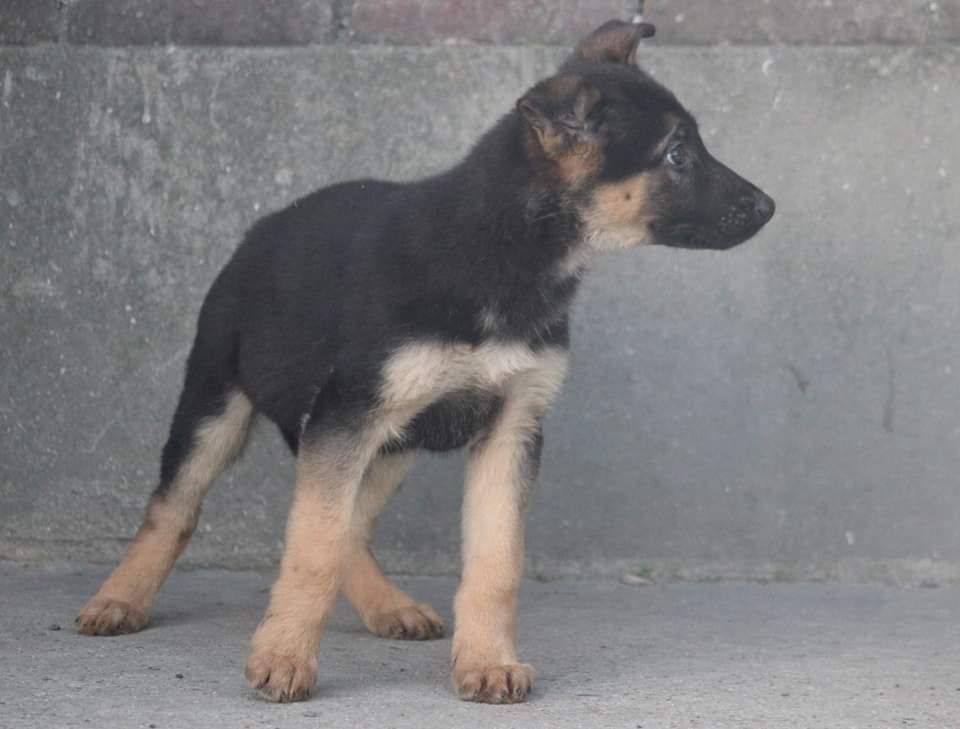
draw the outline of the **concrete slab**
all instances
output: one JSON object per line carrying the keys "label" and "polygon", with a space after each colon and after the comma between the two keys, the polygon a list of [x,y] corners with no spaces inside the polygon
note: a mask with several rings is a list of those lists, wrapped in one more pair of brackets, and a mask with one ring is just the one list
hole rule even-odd
{"label": "concrete slab", "polygon": [[67,41],[71,43],[116,46],[139,45],[299,45],[333,40],[333,0],[209,0],[199,3],[188,0],[78,0],[70,5],[67,18]]}
{"label": "concrete slab", "polygon": [[59,36],[60,20],[63,3],[51,2],[35,2],[35,0],[5,0],[0,9],[0,44],[9,45],[29,45],[39,43],[56,42]]}
{"label": "concrete slab", "polygon": [[796,43],[813,44],[894,43],[898,44],[952,42],[960,41],[960,5],[954,2],[937,2],[929,0],[861,0],[857,2],[837,2],[833,0],[795,0],[791,2],[771,2],[767,0],[712,0],[708,3],[691,0],[649,0],[643,4],[645,19],[657,25],[659,40],[672,43]]}
{"label": "concrete slab", "polygon": [[[960,721],[960,685],[955,658],[960,650],[960,589],[905,589],[855,585],[800,584],[790,585],[726,584],[628,586],[607,580],[524,584],[518,634],[523,658],[536,664],[540,675],[533,699],[523,706],[495,707],[460,703],[448,689],[449,639],[427,643],[394,642],[370,636],[346,606],[341,606],[321,646],[319,690],[308,703],[278,706],[259,701],[241,682],[248,639],[265,605],[270,578],[264,574],[217,571],[176,572],[160,594],[152,625],[139,634],[114,638],[85,638],[70,631],[72,616],[105,574],[101,568],[27,568],[0,562],[0,726],[11,729],[103,727],[173,729],[192,727],[355,727],[394,728],[467,727],[545,729],[612,727],[652,729],[871,729],[883,727],[954,729]],[[417,597],[431,602],[448,621],[455,582],[448,578],[406,578],[399,581]]]}
{"label": "concrete slab", "polygon": [[636,0],[515,0],[478,3],[466,3],[455,0],[392,0],[385,2],[374,0],[353,0],[348,18],[351,39],[364,42],[381,42],[410,45],[433,43],[466,42],[519,44],[523,43],[565,45],[573,44],[596,27],[612,18],[629,19],[640,9]]}
{"label": "concrete slab", "polygon": [[[956,48],[666,48],[648,44],[640,60],[678,93],[699,118],[705,138],[718,156],[768,190],[778,202],[778,216],[756,240],[727,254],[648,249],[600,260],[574,313],[571,376],[546,425],[543,477],[528,529],[532,572],[548,574],[653,570],[680,577],[724,577],[955,580],[960,576],[960,448],[960,337],[960,154],[955,121],[960,115],[960,51]],[[202,295],[246,228],[259,216],[324,183],[365,175],[402,179],[435,171],[455,160],[535,79],[555,69],[565,49],[476,47],[397,48],[331,46],[305,49],[105,49],[48,47],[0,49],[0,555],[17,559],[113,559],[135,529],[153,482]],[[213,491],[187,560],[212,566],[269,566],[278,554],[292,477],[289,459],[272,428],[261,429],[241,465]],[[422,574],[457,570],[460,467],[454,459],[424,461],[381,523],[380,553],[393,570]]]}

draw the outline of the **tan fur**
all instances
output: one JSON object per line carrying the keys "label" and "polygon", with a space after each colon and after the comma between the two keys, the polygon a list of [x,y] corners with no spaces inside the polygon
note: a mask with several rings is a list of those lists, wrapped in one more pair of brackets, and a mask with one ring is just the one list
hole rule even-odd
{"label": "tan fur", "polygon": [[585,230],[585,240],[591,247],[602,250],[618,250],[651,243],[649,224],[657,217],[652,201],[653,173],[645,172],[621,181],[599,185],[593,193],[591,201],[582,214]]}
{"label": "tan fur", "polygon": [[[585,228],[584,237],[590,247],[600,250],[620,250],[653,243],[649,226],[657,217],[658,213],[654,200],[654,194],[658,186],[659,170],[653,169],[616,182],[599,185],[593,190],[590,202],[581,213]],[[650,155],[655,159],[663,156],[681,119],[668,113],[664,119],[664,127],[669,130]]]}
{"label": "tan fur", "polygon": [[383,573],[368,547],[375,519],[414,462],[414,453],[377,457],[367,470],[358,496],[354,518],[350,551],[345,570],[343,589],[345,595],[358,611],[370,631],[382,637],[404,639],[426,639],[443,637],[444,623],[430,606],[416,603],[411,597],[393,585]]}
{"label": "tan fur", "polygon": [[471,387],[501,390],[512,377],[524,371],[541,368],[544,354],[534,352],[527,346],[520,344],[485,343],[480,346],[418,342],[403,346],[392,355],[384,369],[381,399],[385,411],[408,414],[418,412],[432,402],[459,389]]}
{"label": "tan fur", "polygon": [[553,158],[562,179],[572,188],[577,188],[594,176],[601,168],[603,164],[603,153],[600,144],[594,141],[587,141],[573,144],[569,148],[558,151]]}
{"label": "tan fur", "polygon": [[463,578],[455,603],[457,627],[453,643],[453,684],[461,698],[492,703],[510,703],[524,700],[531,687],[534,673],[530,666],[518,663],[515,646],[515,617],[518,589],[523,569],[523,544],[525,508],[530,487],[524,467],[531,438],[535,437],[540,420],[559,388],[566,370],[566,356],[559,352],[549,352],[543,356],[540,367],[517,375],[508,385],[503,409],[489,435],[473,447],[468,463],[463,510]]}
{"label": "tan fur", "polygon": [[319,641],[341,585],[344,563],[349,553],[357,492],[367,463],[365,443],[347,444],[333,440],[311,447],[301,446],[294,499],[288,519],[285,548],[278,577],[272,589],[270,604],[252,639],[251,653],[245,671],[247,679],[265,698],[280,702],[301,700],[309,695],[316,678]]}
{"label": "tan fur", "polygon": [[[523,503],[520,451],[562,380],[566,365],[566,353],[550,349],[535,353],[526,346],[485,344],[478,347],[421,342],[404,346],[392,355],[384,369],[380,403],[363,432],[353,437],[331,435],[314,444],[301,446],[295,495],[288,522],[286,546],[278,578],[272,590],[270,605],[254,636],[246,671],[247,679],[264,697],[276,701],[299,700],[308,696],[317,674],[317,647],[338,590],[343,586],[375,632],[402,637],[432,637],[418,632],[435,631],[440,618],[427,606],[419,605],[387,582],[365,546],[373,518],[406,468],[404,460],[378,459],[376,453],[387,438],[399,434],[412,416],[443,395],[466,386],[492,388],[505,394],[505,405],[473,468],[477,473],[469,482],[486,484],[494,479],[493,493],[502,493],[505,504],[512,494]],[[494,584],[501,573],[482,554],[471,561],[477,566],[466,595],[482,598],[488,592],[483,583],[490,568]],[[493,631],[494,640],[512,642],[512,612],[502,620],[478,625]],[[517,550],[516,529],[509,526],[507,536],[492,535],[491,545],[514,545],[497,553],[508,557]],[[477,665],[476,642],[468,639],[465,666]],[[470,534],[498,528],[473,509],[481,523]],[[510,584],[520,579],[511,559],[505,573]],[[346,583],[343,576],[348,569],[354,574]],[[515,605],[515,597],[507,599],[508,607]],[[466,614],[474,614],[467,599]],[[479,495],[482,484],[471,489]]]}
{"label": "tan fur", "polygon": [[[600,170],[604,160],[602,145],[597,137],[583,131],[573,133],[542,113],[539,100],[525,96],[530,102],[521,101],[521,108],[529,124],[525,142],[528,154],[533,159],[543,159],[551,170],[572,189],[580,187]],[[541,94],[555,100],[563,99],[569,102],[571,117],[584,126],[591,110],[600,100],[600,93],[594,88],[584,85],[581,79],[573,75],[563,75],[547,81]]]}
{"label": "tan fur", "polygon": [[188,458],[163,496],[151,499],[143,522],[122,561],[80,613],[75,623],[80,633],[105,635],[137,631],[145,625],[150,606],[158,590],[187,544],[197,524],[201,502],[215,478],[239,453],[245,442],[252,413],[252,406],[248,398],[236,390],[229,397],[223,414],[208,421],[198,429],[196,443]]}
{"label": "tan fur", "polygon": [[564,138],[563,134],[554,129],[545,127],[531,129],[527,142],[528,154],[535,159],[542,158],[550,171],[561,179],[572,189],[580,188],[600,171],[604,160],[602,147],[597,140],[582,140],[574,141]]}
{"label": "tan fur", "polygon": [[408,452],[402,454],[377,456],[366,470],[357,499],[353,533],[354,542],[365,544],[369,541],[377,517],[412,467],[416,459],[416,453]]}

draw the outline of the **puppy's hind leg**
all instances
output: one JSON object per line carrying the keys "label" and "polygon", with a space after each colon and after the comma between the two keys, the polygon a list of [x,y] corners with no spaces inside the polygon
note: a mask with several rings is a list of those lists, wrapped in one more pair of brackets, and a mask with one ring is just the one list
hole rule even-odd
{"label": "puppy's hind leg", "polygon": [[144,520],[122,561],[83,609],[75,621],[76,631],[88,635],[112,635],[138,631],[146,624],[149,608],[158,590],[187,544],[199,520],[201,502],[216,477],[239,453],[245,442],[253,410],[250,400],[236,387],[225,387],[202,371],[191,356],[184,388],[163,454],[160,483],[151,497]]}
{"label": "puppy's hind leg", "polygon": [[442,637],[444,633],[444,622],[429,605],[419,603],[391,583],[381,570],[368,546],[376,518],[413,464],[414,453],[379,455],[369,466],[360,487],[344,578],[343,592],[358,612],[371,632],[382,637],[411,640],[428,640]]}

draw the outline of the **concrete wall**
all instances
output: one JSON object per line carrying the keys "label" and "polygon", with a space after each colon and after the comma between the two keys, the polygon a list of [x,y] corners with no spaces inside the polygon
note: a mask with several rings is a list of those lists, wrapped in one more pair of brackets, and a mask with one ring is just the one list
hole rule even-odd
{"label": "concrete wall", "polygon": [[[699,117],[708,146],[777,198],[778,216],[758,239],[728,254],[643,250],[600,261],[576,307],[572,369],[564,395],[548,420],[544,470],[528,533],[533,574],[636,571],[685,578],[721,577],[875,579],[935,582],[960,578],[960,143],[960,13],[956,2],[737,2],[697,3],[646,2],[665,42],[644,44],[641,63],[671,87]],[[0,558],[113,560],[133,532],[151,487],[201,297],[243,232],[257,217],[322,184],[362,175],[407,179],[448,165],[536,79],[554,69],[574,37],[611,15],[627,16],[637,3],[516,1],[466,4],[450,0],[260,1],[6,0],[0,17]],[[293,468],[273,429],[261,427],[243,462],[213,490],[187,563],[268,566],[279,554]],[[457,570],[460,460],[425,458],[380,524],[379,551],[390,569],[421,573]]]}

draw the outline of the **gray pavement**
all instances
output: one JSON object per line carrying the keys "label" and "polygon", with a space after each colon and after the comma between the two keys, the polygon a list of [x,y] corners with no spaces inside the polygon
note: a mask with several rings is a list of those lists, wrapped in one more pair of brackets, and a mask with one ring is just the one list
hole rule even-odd
{"label": "gray pavement", "polygon": [[[341,606],[322,644],[319,688],[310,702],[279,706],[257,700],[240,678],[248,639],[265,605],[270,576],[260,573],[216,571],[175,572],[160,595],[151,626],[140,634],[115,638],[82,638],[69,629],[74,613],[106,573],[102,567],[26,567],[0,562],[0,728],[15,729],[89,727],[175,729],[179,727],[478,727],[548,727],[865,729],[888,727],[956,728],[960,722],[960,621],[960,588],[897,588],[872,585],[719,583],[630,586],[611,581],[530,582],[523,587],[519,628],[522,657],[538,666],[540,677],[532,700],[523,706],[495,707],[459,703],[447,687],[449,639],[428,643],[393,642],[371,636],[346,606]],[[448,621],[455,582],[449,578],[401,578],[400,583],[420,599],[430,601]]]}

